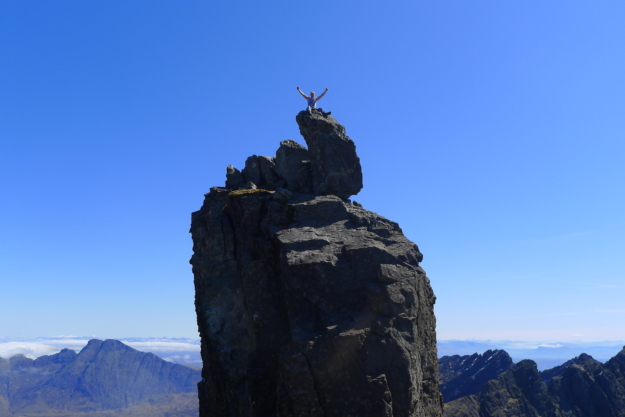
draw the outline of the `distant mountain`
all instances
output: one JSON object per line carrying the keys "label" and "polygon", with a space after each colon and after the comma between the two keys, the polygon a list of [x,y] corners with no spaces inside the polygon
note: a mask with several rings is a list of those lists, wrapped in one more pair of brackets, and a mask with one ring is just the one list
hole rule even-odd
{"label": "distant mountain", "polygon": [[[163,410],[168,409],[168,416],[198,416],[197,383],[201,378],[198,370],[165,361],[151,353],[140,352],[116,340],[97,340],[93,339],[77,354],[74,350],[65,349],[54,355],[38,357],[35,361],[19,354],[8,359],[0,358],[0,417],[7,417],[27,414],[31,416],[83,416],[114,416],[164,415],[156,405],[161,404]],[[178,410],[171,410],[171,404],[175,404]],[[106,410],[118,410],[110,415]]]}
{"label": "distant mountain", "polygon": [[600,361],[604,362],[610,359],[620,351],[625,341],[581,342],[568,342],[546,343],[519,341],[465,340],[438,340],[437,345],[439,357],[455,355],[470,355],[476,352],[480,353],[490,350],[505,350],[515,362],[525,359],[530,359],[536,362],[539,370],[545,370],[561,364],[570,359],[585,353]]}
{"label": "distant mountain", "polygon": [[[127,345],[142,352],[151,352],[167,361],[189,366],[202,367],[200,352],[200,339],[159,337],[134,337],[117,339]],[[0,338],[0,357],[8,358],[21,353],[25,356],[34,359],[41,356],[55,354],[65,348],[79,351],[86,346],[89,340],[96,339],[95,335],[90,337],[73,336],[60,336],[56,337],[18,338]]]}
{"label": "distant mountain", "polygon": [[457,355],[449,356],[445,356],[439,359],[439,366],[440,388],[445,402],[449,402],[461,397],[478,393],[488,381],[495,379],[505,371],[511,368],[513,362],[508,353],[502,350],[488,350],[482,355],[477,354],[462,356]]}
{"label": "distant mountain", "polygon": [[625,347],[621,352],[604,364],[587,355],[582,355],[555,368],[541,372],[537,369],[536,363],[530,360],[524,360],[514,365],[496,379],[489,381],[479,393],[460,398],[445,404],[445,417],[539,417],[620,417],[625,415]]}

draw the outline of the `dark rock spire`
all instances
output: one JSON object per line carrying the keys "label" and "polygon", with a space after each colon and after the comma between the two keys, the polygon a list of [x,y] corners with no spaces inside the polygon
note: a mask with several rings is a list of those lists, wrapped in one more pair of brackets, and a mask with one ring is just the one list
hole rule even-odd
{"label": "dark rock spire", "polygon": [[438,417],[442,415],[442,398],[439,390],[434,311],[435,298],[424,270],[419,266],[422,256],[417,246],[404,236],[399,225],[346,200],[362,188],[362,176],[354,145],[334,118],[313,110],[296,116],[309,149],[289,140],[282,142],[275,158],[251,157],[242,173],[229,166],[228,171],[228,188],[213,187],[200,210],[192,214],[193,259],[196,295],[195,302],[204,366],[199,388],[200,416],[331,416]]}

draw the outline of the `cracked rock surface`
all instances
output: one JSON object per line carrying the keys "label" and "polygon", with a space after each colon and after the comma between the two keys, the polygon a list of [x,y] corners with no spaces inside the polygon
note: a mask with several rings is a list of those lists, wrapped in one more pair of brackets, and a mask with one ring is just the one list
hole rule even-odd
{"label": "cracked rock surface", "polygon": [[[199,390],[201,416],[368,416],[425,417],[442,415],[442,398],[439,390],[433,293],[424,270],[419,266],[422,256],[417,246],[406,238],[397,224],[334,195],[313,195],[291,190],[240,189],[236,190],[215,187],[206,195],[203,207],[192,215],[193,265],[196,294],[195,302],[204,364]],[[256,169],[252,160],[246,166],[246,174]],[[266,177],[259,162],[261,178]]]}

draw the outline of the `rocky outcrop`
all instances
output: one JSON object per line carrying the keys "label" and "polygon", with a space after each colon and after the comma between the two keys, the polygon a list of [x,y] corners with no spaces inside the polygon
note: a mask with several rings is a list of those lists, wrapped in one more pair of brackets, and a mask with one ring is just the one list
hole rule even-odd
{"label": "rocky outcrop", "polygon": [[[429,417],[442,415],[442,400],[438,385],[434,307],[435,298],[425,273],[419,264],[423,258],[417,246],[406,238],[397,224],[342,199],[357,192],[360,168],[353,144],[331,117],[313,111],[311,115],[298,115],[299,126],[312,132],[313,140],[324,141],[314,153],[292,141],[283,141],[275,158],[265,167],[285,185],[272,190],[262,169],[257,189],[211,188],[201,209],[192,215],[193,256],[191,262],[195,279],[197,319],[202,342],[203,371],[199,389],[201,416],[375,416]],[[337,154],[332,163],[319,165],[318,158],[329,158],[333,151]],[[343,141],[348,145],[326,146],[331,141]],[[315,129],[327,136],[320,139]]]}
{"label": "rocky outcrop", "polygon": [[307,143],[311,161],[313,188],[314,193],[320,195],[335,195],[344,198],[357,194],[363,188],[360,161],[356,153],[355,144],[345,133],[345,129],[332,117],[316,111],[302,111],[295,117],[301,133]]}
{"label": "rocky outcrop", "polygon": [[494,380],[488,382],[480,393],[455,400],[445,405],[445,417],[521,417],[530,416],[567,417],[619,417],[625,415],[625,347],[620,353],[604,364],[593,359],[586,354],[568,362],[562,366],[540,373],[533,361],[525,360],[520,362]]}
{"label": "rocky outcrop", "polygon": [[481,355],[477,354],[461,356],[457,355],[449,356],[445,356],[439,359],[440,388],[445,402],[449,402],[453,400],[480,392],[486,383],[491,380],[496,379],[501,374],[512,366],[513,362],[508,353],[503,350],[489,350]]}
{"label": "rocky outcrop", "polygon": [[318,110],[301,111],[296,117],[300,131],[308,145],[308,149],[293,140],[282,141],[275,157],[259,156],[253,155],[246,160],[244,169],[240,171],[230,164],[227,168],[226,188],[231,190],[260,188],[270,190],[281,188],[302,193],[320,195],[335,195],[345,199],[358,193],[362,188],[362,173],[354,142],[345,133],[345,128],[331,116]]}
{"label": "rocky outcrop", "polygon": [[[21,355],[17,355],[8,360],[0,360],[0,377],[6,381],[0,394],[0,415],[56,415],[62,410],[66,412],[91,412],[107,410],[120,410],[156,401],[162,401],[173,394],[176,401],[181,401],[176,395],[194,392],[200,377],[197,370],[167,362],[150,353],[139,352],[115,340],[91,340],[86,347],[77,354],[72,350],[65,349],[54,355],[40,357],[34,361]],[[152,415],[160,415],[157,410],[152,410]]]}
{"label": "rocky outcrop", "polygon": [[[288,190],[305,193],[312,193],[312,174],[308,151],[305,147],[292,140],[287,140],[280,143],[280,146],[276,153],[275,162],[276,169],[274,171],[281,180],[281,185]],[[272,189],[271,184],[264,182],[268,185],[263,188]]]}

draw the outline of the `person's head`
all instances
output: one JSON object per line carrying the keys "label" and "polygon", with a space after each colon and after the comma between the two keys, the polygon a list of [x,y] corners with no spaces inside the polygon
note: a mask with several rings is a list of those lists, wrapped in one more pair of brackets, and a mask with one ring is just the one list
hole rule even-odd
{"label": "person's head", "polygon": [[311,91],[310,94],[311,97],[315,97],[315,92],[313,91]]}

